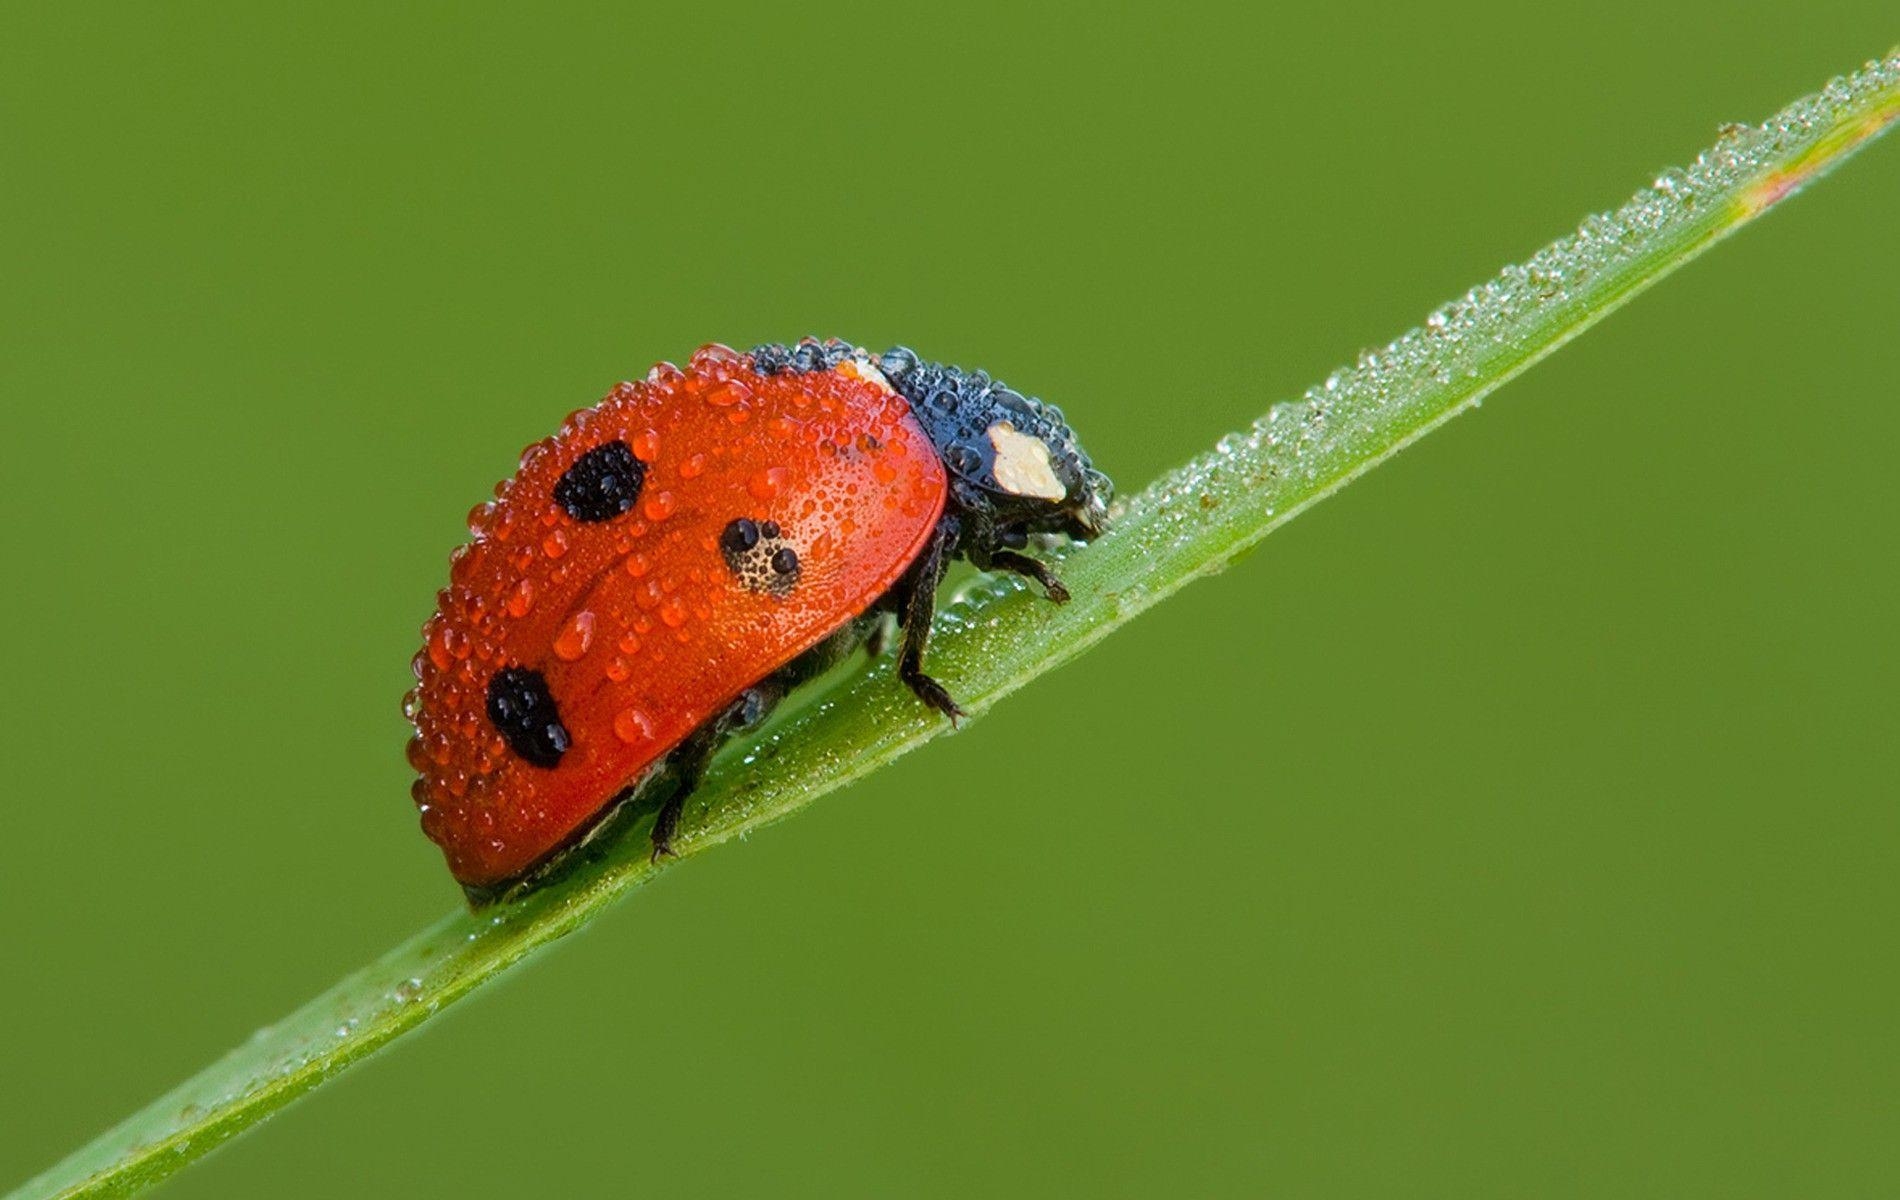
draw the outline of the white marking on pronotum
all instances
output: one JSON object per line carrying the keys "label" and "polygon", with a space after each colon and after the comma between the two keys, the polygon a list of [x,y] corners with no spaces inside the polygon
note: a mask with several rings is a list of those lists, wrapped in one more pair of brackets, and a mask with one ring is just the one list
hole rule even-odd
{"label": "white marking on pronotum", "polygon": [[1019,432],[1009,421],[999,421],[986,431],[995,453],[994,478],[999,488],[1011,494],[1058,501],[1066,496],[1066,489],[1054,471],[1048,447],[1039,439]]}

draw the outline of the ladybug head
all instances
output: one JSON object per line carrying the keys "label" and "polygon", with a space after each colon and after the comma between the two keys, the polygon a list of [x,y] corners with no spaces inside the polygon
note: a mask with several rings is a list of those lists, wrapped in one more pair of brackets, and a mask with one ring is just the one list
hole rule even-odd
{"label": "ladybug head", "polygon": [[919,360],[914,353],[900,346],[877,358],[877,366],[910,404],[950,472],[952,492],[971,536],[998,546],[1021,546],[1033,534],[1058,533],[1085,542],[1103,531],[1113,488],[1107,476],[1094,468],[1059,409],[997,383],[982,371],[968,372]]}

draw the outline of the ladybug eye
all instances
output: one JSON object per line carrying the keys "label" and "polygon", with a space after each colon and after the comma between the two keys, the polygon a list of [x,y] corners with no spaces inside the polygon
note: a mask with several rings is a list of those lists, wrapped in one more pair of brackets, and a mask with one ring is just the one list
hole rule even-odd
{"label": "ladybug eye", "polygon": [[487,688],[486,709],[490,720],[516,754],[534,766],[550,768],[557,766],[570,744],[570,738],[543,675],[535,670],[519,667],[506,667],[492,677]]}
{"label": "ladybug eye", "polygon": [[553,489],[553,499],[575,520],[591,523],[604,522],[620,515],[632,507],[639,496],[644,479],[644,467],[624,440],[602,444],[580,456],[561,477]]}

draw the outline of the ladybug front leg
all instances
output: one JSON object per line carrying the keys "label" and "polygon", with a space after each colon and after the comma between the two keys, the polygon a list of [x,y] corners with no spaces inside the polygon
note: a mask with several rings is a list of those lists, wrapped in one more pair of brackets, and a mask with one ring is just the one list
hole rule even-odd
{"label": "ladybug front leg", "polygon": [[899,619],[903,632],[898,665],[898,676],[918,698],[956,723],[963,713],[946,689],[922,670],[922,662],[930,634],[937,590],[947,569],[960,532],[959,523],[952,517],[940,522],[929,543],[906,579]]}
{"label": "ladybug front leg", "polygon": [[987,569],[1006,571],[1035,579],[1044,589],[1049,600],[1058,604],[1067,603],[1071,597],[1067,588],[1046,564],[1036,558],[1005,549],[997,549],[990,554]]}

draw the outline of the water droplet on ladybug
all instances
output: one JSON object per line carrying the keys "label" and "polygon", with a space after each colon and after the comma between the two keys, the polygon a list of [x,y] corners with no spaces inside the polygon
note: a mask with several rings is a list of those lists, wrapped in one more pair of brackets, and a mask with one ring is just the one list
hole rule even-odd
{"label": "water droplet on ladybug", "polygon": [[687,606],[678,596],[669,596],[659,609],[661,621],[670,628],[678,628],[684,624],[688,616]]}
{"label": "water droplet on ladybug", "polygon": [[472,543],[463,543],[452,552],[450,562],[450,577],[452,582],[464,585],[468,584],[473,576],[476,565],[475,557],[471,552],[473,548]]}
{"label": "water droplet on ladybug", "polygon": [[741,356],[730,347],[720,343],[708,343],[696,350],[689,361],[691,369],[704,371],[711,373],[736,365],[740,362]]}
{"label": "water droplet on ladybug", "polygon": [[660,449],[660,436],[657,430],[647,428],[636,435],[631,442],[631,448],[636,458],[646,463],[652,463],[658,460]]}
{"label": "water droplet on ladybug", "polygon": [[542,551],[550,559],[558,559],[566,553],[568,548],[567,540],[562,530],[556,529],[549,533],[542,541]]}
{"label": "water droplet on ladybug", "polygon": [[437,622],[430,632],[427,642],[427,652],[430,663],[439,671],[447,671],[454,662],[447,643],[447,626],[443,623]]}
{"label": "water droplet on ladybug", "polygon": [[646,499],[642,505],[642,513],[648,520],[656,522],[665,520],[675,512],[677,504],[672,492],[662,491]]}
{"label": "water droplet on ladybug", "polygon": [[512,617],[519,618],[524,617],[532,610],[536,596],[535,585],[531,579],[524,578],[519,581],[511,592],[506,604],[506,610]]}
{"label": "water droplet on ladybug", "polygon": [[590,611],[583,611],[576,614],[567,622],[554,642],[553,649],[557,657],[569,662],[576,661],[585,655],[591,644],[596,621],[595,614]]}
{"label": "water droplet on ladybug", "polygon": [[682,479],[689,480],[696,478],[704,472],[707,462],[706,454],[700,453],[691,456],[679,465],[678,472]]}
{"label": "water droplet on ladybug", "polygon": [[649,740],[653,737],[653,725],[651,719],[639,709],[629,708],[617,713],[613,723],[614,732],[619,739],[629,744],[636,744]]}
{"label": "water droplet on ladybug", "polygon": [[783,467],[773,467],[755,474],[747,483],[748,492],[759,501],[769,501],[776,498],[790,481],[790,471]]}
{"label": "water droplet on ladybug", "polygon": [[752,392],[748,386],[737,380],[729,380],[708,392],[705,397],[707,403],[719,407],[729,407],[740,403],[751,398]]}

